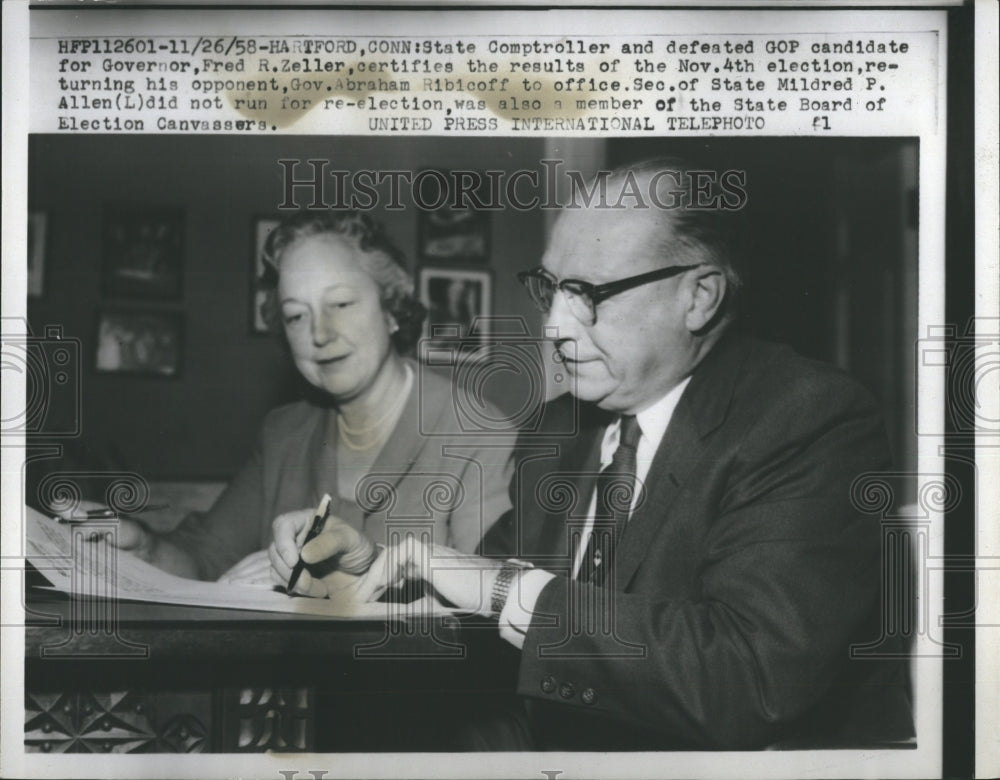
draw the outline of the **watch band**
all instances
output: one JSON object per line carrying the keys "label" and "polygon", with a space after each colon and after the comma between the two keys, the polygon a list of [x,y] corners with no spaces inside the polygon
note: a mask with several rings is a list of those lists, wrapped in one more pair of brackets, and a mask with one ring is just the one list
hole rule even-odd
{"label": "watch band", "polygon": [[493,586],[491,594],[490,617],[499,618],[507,600],[512,583],[517,574],[525,568],[523,565],[506,560],[502,565]]}

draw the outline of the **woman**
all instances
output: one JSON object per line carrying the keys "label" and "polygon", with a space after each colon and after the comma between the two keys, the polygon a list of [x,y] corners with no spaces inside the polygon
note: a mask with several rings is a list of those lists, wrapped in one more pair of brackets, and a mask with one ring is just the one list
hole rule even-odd
{"label": "woman", "polygon": [[315,397],[273,410],[266,418],[251,458],[204,518],[189,518],[171,534],[155,535],[139,523],[123,520],[118,535],[119,546],[166,570],[184,576],[265,585],[272,585],[267,549],[272,539],[272,523],[285,514],[311,513],[326,492],[334,498],[330,513],[375,542],[389,544],[401,520],[411,530],[415,521],[436,542],[472,552],[487,529],[510,505],[507,493],[510,448],[495,438],[463,432],[457,422],[452,382],[402,357],[418,339],[425,309],[415,299],[403,256],[368,216],[354,212],[303,212],[285,221],[270,234],[266,245],[264,282],[269,288],[267,314],[281,322],[295,366],[316,392]]}

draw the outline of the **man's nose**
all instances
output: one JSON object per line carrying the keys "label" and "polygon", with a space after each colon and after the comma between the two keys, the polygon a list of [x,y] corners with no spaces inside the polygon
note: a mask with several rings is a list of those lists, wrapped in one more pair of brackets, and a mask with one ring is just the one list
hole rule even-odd
{"label": "man's nose", "polygon": [[572,313],[565,295],[562,291],[557,290],[553,297],[551,306],[545,319],[544,326],[547,333],[551,333],[557,347],[565,343],[579,338],[580,323]]}

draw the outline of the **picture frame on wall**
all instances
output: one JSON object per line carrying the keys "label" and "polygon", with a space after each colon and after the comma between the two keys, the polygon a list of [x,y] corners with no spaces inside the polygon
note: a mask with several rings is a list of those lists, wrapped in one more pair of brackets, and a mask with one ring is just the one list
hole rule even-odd
{"label": "picture frame on wall", "polygon": [[27,237],[27,296],[37,298],[42,297],[44,293],[44,280],[48,234],[48,214],[41,211],[31,211],[28,216]]}
{"label": "picture frame on wall", "polygon": [[489,334],[488,324],[492,315],[492,272],[488,270],[434,266],[424,266],[419,270],[418,291],[420,300],[427,309],[424,331],[424,349],[449,349],[457,351],[457,357],[467,359],[481,355]]}
{"label": "picture frame on wall", "polygon": [[428,264],[445,263],[488,264],[490,255],[490,212],[471,208],[454,208],[447,203],[436,209],[420,209],[417,214],[418,226],[418,253],[421,261]]}
{"label": "picture frame on wall", "polygon": [[98,373],[155,376],[174,379],[180,375],[183,350],[182,316],[177,312],[119,308],[102,308],[98,315],[95,363],[95,368]]}
{"label": "picture frame on wall", "polygon": [[250,333],[258,335],[265,335],[273,332],[264,313],[267,296],[260,283],[265,267],[263,256],[265,243],[270,232],[280,224],[281,220],[275,217],[253,217],[251,225],[252,249],[250,274]]}
{"label": "picture frame on wall", "polygon": [[170,207],[108,203],[105,207],[103,231],[104,246],[103,291],[107,296],[164,299],[179,299],[181,292],[183,256],[183,209]]}

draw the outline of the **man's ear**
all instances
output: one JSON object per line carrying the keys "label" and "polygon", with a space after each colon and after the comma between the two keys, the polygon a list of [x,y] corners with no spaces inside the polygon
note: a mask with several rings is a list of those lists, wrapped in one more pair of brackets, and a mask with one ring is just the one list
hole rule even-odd
{"label": "man's ear", "polygon": [[690,304],[686,314],[685,323],[688,330],[694,333],[700,332],[713,322],[721,311],[727,289],[727,280],[725,275],[720,269],[710,266],[698,270],[692,287]]}

